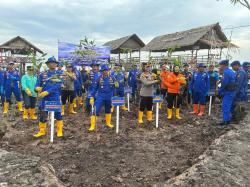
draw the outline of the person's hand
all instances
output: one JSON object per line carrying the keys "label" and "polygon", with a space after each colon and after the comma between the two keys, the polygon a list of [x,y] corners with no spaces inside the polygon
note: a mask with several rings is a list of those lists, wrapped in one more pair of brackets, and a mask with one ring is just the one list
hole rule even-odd
{"label": "person's hand", "polygon": [[117,82],[115,82],[115,88],[118,88],[119,87],[119,83]]}
{"label": "person's hand", "polygon": [[34,89],[38,92],[41,92],[42,91],[42,87],[37,87]]}
{"label": "person's hand", "polygon": [[90,97],[90,105],[94,105],[94,98],[92,97]]}
{"label": "person's hand", "polygon": [[48,95],[50,93],[46,91],[44,91],[40,93],[39,96],[40,97],[42,98]]}
{"label": "person's hand", "polygon": [[25,91],[28,96],[32,96],[32,95],[31,91],[27,88]]}

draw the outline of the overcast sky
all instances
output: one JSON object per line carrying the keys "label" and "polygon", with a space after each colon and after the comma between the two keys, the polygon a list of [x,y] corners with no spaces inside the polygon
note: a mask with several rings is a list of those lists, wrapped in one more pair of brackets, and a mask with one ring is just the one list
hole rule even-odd
{"label": "overcast sky", "polygon": [[[230,4],[230,0],[224,0],[220,1],[212,0],[1,0],[0,5],[0,44],[18,35],[23,37],[32,42],[50,55],[57,55],[57,40],[68,42],[78,43],[79,40],[85,36],[96,39],[97,43],[102,44],[107,41],[131,34],[136,33],[146,44],[154,37],[160,35],[193,28],[219,22],[222,28],[233,26],[250,25],[250,11],[240,5],[234,6]],[[233,30],[232,41],[240,47],[240,52],[235,54],[234,57],[243,60],[250,60],[250,27]],[[231,30],[225,30],[228,38]]]}

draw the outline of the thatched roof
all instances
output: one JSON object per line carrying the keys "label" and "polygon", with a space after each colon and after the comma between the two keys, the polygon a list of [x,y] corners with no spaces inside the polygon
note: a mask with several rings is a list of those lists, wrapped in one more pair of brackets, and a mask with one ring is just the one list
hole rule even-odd
{"label": "thatched roof", "polygon": [[222,31],[220,26],[218,22],[215,24],[209,25],[184,31],[160,36],[156,37],[152,40],[144,47],[141,49],[144,51],[160,52],[164,52],[168,49],[166,48],[171,48],[176,47],[175,51],[182,51],[196,49],[210,49],[211,47],[216,48],[225,48],[229,46],[233,47],[237,47],[236,45],[230,44],[229,44],[226,36]]}
{"label": "thatched roof", "polygon": [[111,48],[111,53],[116,54],[120,52],[122,51],[120,50],[124,48],[131,49],[133,51],[138,51],[143,47],[145,46],[144,42],[135,34],[133,34],[131,35],[114,40],[108,42],[103,45],[106,46],[110,46]]}
{"label": "thatched roof", "polygon": [[18,36],[6,42],[1,45],[0,46],[0,50],[9,51],[10,51],[15,54],[23,54],[25,55],[31,51],[38,52],[42,54],[44,52],[37,47],[25,39],[25,38]]}

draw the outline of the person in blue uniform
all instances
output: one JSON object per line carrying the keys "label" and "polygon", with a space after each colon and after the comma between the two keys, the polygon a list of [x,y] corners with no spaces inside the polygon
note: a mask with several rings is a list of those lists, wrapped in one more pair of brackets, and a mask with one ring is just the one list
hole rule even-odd
{"label": "person in blue uniform", "polygon": [[21,98],[21,93],[19,85],[20,85],[20,75],[18,71],[18,70],[15,69],[14,64],[15,66],[14,62],[10,62],[8,66],[8,70],[4,73],[4,86],[5,96],[4,109],[3,114],[7,114],[8,113],[9,105],[11,102],[11,96],[13,92],[16,99],[18,107],[18,109],[21,113],[23,110],[23,104]]}
{"label": "person in blue uniform", "polygon": [[219,89],[219,95],[222,96],[222,107],[223,119],[222,123],[217,124],[222,126],[230,124],[232,113],[231,115],[233,101],[235,97],[236,93],[236,76],[233,70],[229,69],[229,60],[223,60],[219,62],[220,68],[220,72],[222,73],[221,86]]}
{"label": "person in blue uniform", "polygon": [[139,72],[138,68],[137,70],[137,66],[138,65],[134,64],[133,63],[132,68],[129,72],[128,77],[128,84],[130,88],[131,86],[132,90],[132,97],[134,100],[137,90],[137,80]]}
{"label": "person in blue uniform", "polygon": [[78,103],[79,106],[82,106],[83,105],[82,90],[83,81],[82,80],[81,72],[74,66],[74,72],[76,76],[76,78],[74,82],[75,90],[75,92],[74,107],[76,107]]}
{"label": "person in blue uniform", "polygon": [[203,63],[201,63],[197,65],[198,71],[195,71],[190,82],[189,89],[189,93],[192,94],[193,98],[193,112],[190,113],[193,114],[198,114],[198,116],[200,116],[204,115],[205,111],[206,97],[208,95],[210,84],[210,79],[208,74],[205,70],[205,66],[206,67]]}
{"label": "person in blue uniform", "polygon": [[2,67],[0,65],[0,94],[2,105],[4,105],[4,71]]}
{"label": "person in blue uniform", "polygon": [[[62,83],[62,79],[61,75],[57,72],[56,68],[58,64],[57,60],[53,57],[51,57],[47,60],[46,64],[49,69],[50,70],[44,71],[46,72],[41,73],[38,79],[36,87],[36,91],[40,94],[37,96],[41,98],[39,106],[40,113],[39,120],[39,131],[38,133],[33,136],[35,137],[40,137],[45,135],[46,133],[46,125],[48,114],[49,113],[44,110],[45,108],[45,102],[48,101],[60,101]],[[57,129],[57,137],[62,137],[63,135],[63,122],[61,112],[55,112],[55,116]]]}
{"label": "person in blue uniform", "polygon": [[[119,87],[117,88],[115,88],[114,95],[120,97],[124,97],[125,95],[124,91],[125,87],[125,75],[123,71],[122,73],[122,66],[118,64],[115,64],[114,69],[114,70],[111,74],[111,76],[113,76],[119,84]],[[121,109],[126,111],[128,110],[124,104],[121,108]],[[112,109],[112,113],[114,109],[114,108],[113,106]]]}
{"label": "person in blue uniform", "polygon": [[239,61],[235,61],[231,63],[231,66],[234,71],[235,71],[236,75],[236,94],[235,101],[237,102],[241,102],[245,100],[245,90],[247,83],[247,74],[243,69],[242,67],[241,69],[241,65]]}
{"label": "person in blue uniform", "polygon": [[56,72],[61,75],[64,73],[63,67],[63,63],[59,62],[58,65]]}
{"label": "person in blue uniform", "polygon": [[95,84],[96,79],[101,75],[99,68],[99,64],[98,63],[94,61],[91,65],[92,70],[90,72],[86,81],[85,86],[87,91],[86,104],[86,111],[89,115],[91,110],[90,100],[91,94],[93,91]]}
{"label": "person in blue uniform", "polygon": [[[106,126],[113,129],[113,125],[111,123],[111,105],[115,87],[118,88],[118,86],[119,86],[114,77],[110,75],[109,68],[107,64],[102,64],[101,67],[101,74],[95,81],[94,87],[91,92],[90,103],[92,105],[94,104],[96,110],[96,114],[91,116],[91,125],[89,129],[89,131],[91,131],[95,130],[96,122],[96,116],[99,116],[101,109],[101,108],[104,104],[105,110],[105,114]],[[96,98],[95,104],[94,102],[94,98]]]}
{"label": "person in blue uniform", "polygon": [[247,74],[247,85],[244,86],[246,86],[245,89],[245,94],[244,101],[248,101],[248,89],[250,89],[248,83],[250,79],[250,62],[244,62],[242,66],[244,70]]}
{"label": "person in blue uniform", "polygon": [[[214,94],[213,96],[214,96],[218,89],[219,75],[219,73],[218,72],[214,70],[214,66],[212,63],[210,66],[209,64],[208,72],[210,80],[210,88],[209,93]],[[212,97],[212,98],[214,102],[215,97]],[[209,101],[209,97],[207,97],[207,101]]]}

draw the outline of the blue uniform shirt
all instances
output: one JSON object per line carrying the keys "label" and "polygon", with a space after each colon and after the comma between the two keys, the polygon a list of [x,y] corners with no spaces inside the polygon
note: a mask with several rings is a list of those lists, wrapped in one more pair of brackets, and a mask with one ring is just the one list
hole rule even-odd
{"label": "blue uniform shirt", "polygon": [[190,82],[189,89],[192,92],[203,93],[201,94],[207,95],[210,88],[210,80],[209,76],[207,72],[194,72],[192,78]]}
{"label": "blue uniform shirt", "polygon": [[245,91],[248,80],[247,79],[247,73],[241,68],[237,71],[236,72],[236,81],[235,79],[236,85],[236,101],[243,101],[245,99],[245,95],[246,91]]}
{"label": "blue uniform shirt", "polygon": [[219,75],[218,72],[214,71],[208,71],[208,72],[210,79],[210,90],[215,90],[216,88],[216,84],[219,79]]}
{"label": "blue uniform shirt", "polygon": [[236,88],[236,76],[232,69],[226,68],[224,71],[223,76],[221,80],[221,86],[219,90],[219,94],[221,95],[225,95],[223,94],[230,92],[235,92]]}

